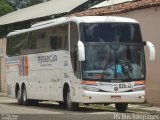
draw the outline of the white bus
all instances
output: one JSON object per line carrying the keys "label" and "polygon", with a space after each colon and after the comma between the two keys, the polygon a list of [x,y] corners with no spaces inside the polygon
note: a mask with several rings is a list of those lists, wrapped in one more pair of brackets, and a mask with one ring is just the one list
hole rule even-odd
{"label": "white bus", "polygon": [[40,102],[39,101],[53,100],[59,102],[60,105],[64,105],[70,110],[76,109],[79,105],[79,103],[90,104],[95,103],[109,104],[114,103],[117,111],[124,111],[128,108],[128,103],[142,103],[145,99],[145,84],[146,72],[144,50],[144,45],[147,43],[151,54],[150,59],[154,59],[155,55],[155,50],[153,45],[149,42],[143,42],[139,25],[137,21],[129,18],[105,16],[87,16],[83,17],[65,17],[52,20],[36,24],[32,26],[29,29],[17,30],[8,34],[7,39],[7,56],[6,61],[7,83],[7,92],[9,96],[17,98],[19,104],[27,105]]}

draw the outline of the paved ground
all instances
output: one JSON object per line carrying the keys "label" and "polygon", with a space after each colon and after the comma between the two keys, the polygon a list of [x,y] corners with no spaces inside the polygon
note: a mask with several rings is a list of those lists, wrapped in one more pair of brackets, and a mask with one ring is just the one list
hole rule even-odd
{"label": "paved ground", "polygon": [[[21,106],[17,104],[17,100],[6,97],[6,95],[4,94],[2,95],[1,93],[0,98],[0,120],[135,120],[160,120],[160,116],[156,113],[154,114],[150,112],[141,112],[143,111],[137,112],[119,113],[114,110],[106,110],[87,108],[80,107],[77,111],[68,111],[57,104],[52,102],[43,102],[36,106]],[[140,105],[130,105],[133,109],[139,107],[141,110]],[[146,118],[148,114],[150,118],[151,119],[144,119],[145,116]]]}
{"label": "paved ground", "polygon": [[117,112],[110,110],[93,109],[91,108],[86,108],[82,107],[80,108],[76,111],[72,111],[72,112],[67,110],[64,108],[59,106],[58,103],[52,102],[42,102],[38,105],[34,106],[27,106],[19,105],[17,104],[17,100],[12,98],[4,97],[0,97],[0,114],[72,114],[70,113],[75,114],[113,114]]}
{"label": "paved ground", "polygon": [[34,119],[41,120],[112,120],[114,119],[114,115],[116,115],[116,112],[110,111],[98,110],[86,108],[81,108],[76,111],[69,111],[59,106],[58,104],[49,102],[43,102],[36,106],[22,106],[18,105],[16,100],[6,97],[0,97],[0,120],[36,120]]}

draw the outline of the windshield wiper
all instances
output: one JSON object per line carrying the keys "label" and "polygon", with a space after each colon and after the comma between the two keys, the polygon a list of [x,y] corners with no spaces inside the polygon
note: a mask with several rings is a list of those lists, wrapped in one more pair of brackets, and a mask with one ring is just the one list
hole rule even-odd
{"label": "windshield wiper", "polygon": [[103,70],[103,71],[102,75],[100,79],[103,80],[104,80],[104,78],[106,75],[106,71],[108,68],[109,64],[111,61],[111,50],[110,48],[110,53],[108,59],[108,61],[107,59]]}

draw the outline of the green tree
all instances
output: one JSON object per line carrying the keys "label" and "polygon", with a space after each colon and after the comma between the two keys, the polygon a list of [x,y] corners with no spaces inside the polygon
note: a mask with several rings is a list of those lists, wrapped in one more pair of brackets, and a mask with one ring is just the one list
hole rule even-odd
{"label": "green tree", "polygon": [[13,11],[13,7],[5,0],[0,0],[0,16],[1,16]]}
{"label": "green tree", "polygon": [[15,10],[27,7],[37,4],[48,1],[50,0],[7,0],[11,5],[12,3],[12,7],[13,6]]}

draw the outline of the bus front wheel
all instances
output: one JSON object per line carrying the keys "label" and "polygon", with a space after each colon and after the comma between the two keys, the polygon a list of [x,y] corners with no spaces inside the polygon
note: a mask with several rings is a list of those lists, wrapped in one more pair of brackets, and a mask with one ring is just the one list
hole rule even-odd
{"label": "bus front wheel", "polygon": [[120,112],[125,112],[128,107],[128,103],[116,103],[115,106],[117,111]]}
{"label": "bus front wheel", "polygon": [[77,109],[79,105],[80,104],[72,102],[71,97],[71,93],[69,89],[68,89],[66,97],[66,103],[67,109],[72,111]]}

